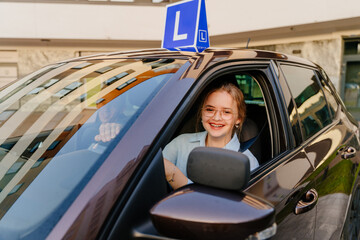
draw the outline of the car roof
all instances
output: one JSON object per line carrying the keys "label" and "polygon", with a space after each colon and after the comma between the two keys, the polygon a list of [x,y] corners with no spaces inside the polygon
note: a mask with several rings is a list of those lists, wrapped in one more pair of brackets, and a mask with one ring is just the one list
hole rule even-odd
{"label": "car roof", "polygon": [[149,58],[164,58],[183,59],[188,60],[192,59],[195,60],[200,58],[207,59],[207,61],[214,61],[237,60],[258,60],[262,59],[284,61],[298,63],[308,65],[313,67],[317,67],[317,65],[309,60],[291,55],[275,52],[262,50],[252,49],[228,48],[209,48],[204,51],[200,53],[193,52],[177,51],[170,51],[165,49],[159,48],[152,49],[147,49],[128,51],[113,52],[109,53],[104,53],[76,58],[66,61],[67,62],[72,61],[76,61],[83,60],[81,61],[115,59],[128,58],[144,59]]}

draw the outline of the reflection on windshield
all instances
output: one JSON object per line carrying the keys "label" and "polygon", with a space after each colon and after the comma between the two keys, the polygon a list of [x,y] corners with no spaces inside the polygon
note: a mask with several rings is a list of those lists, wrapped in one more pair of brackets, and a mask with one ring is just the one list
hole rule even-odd
{"label": "reflection on windshield", "polygon": [[[24,234],[35,237],[49,232],[65,210],[100,165],[111,147],[119,141],[161,87],[186,61],[169,59],[165,61],[157,59],[118,59],[107,61],[71,62],[52,66],[21,80],[0,92],[0,219],[0,238],[12,239]],[[41,229],[36,230],[40,225]]]}
{"label": "reflection on windshield", "polygon": [[67,149],[67,147],[76,149],[74,150],[87,149],[99,153],[103,153],[107,145],[120,134],[123,134],[125,129],[126,129],[135,121],[134,117],[137,117],[137,113],[142,110],[144,102],[148,102],[147,98],[152,99],[154,93],[158,92],[157,88],[163,84],[172,74],[164,74],[152,78],[145,82],[144,82],[125,92],[121,95],[105,105],[102,104],[105,100],[98,101],[97,108],[99,108],[82,126],[78,132],[74,135],[70,141],[74,141],[70,144],[64,146],[60,153],[63,152],[67,153],[73,150]]}

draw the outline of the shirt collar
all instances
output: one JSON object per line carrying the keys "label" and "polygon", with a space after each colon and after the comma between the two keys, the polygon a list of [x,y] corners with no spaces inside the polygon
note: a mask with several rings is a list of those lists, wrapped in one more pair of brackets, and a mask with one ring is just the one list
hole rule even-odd
{"label": "shirt collar", "polygon": [[233,138],[230,141],[230,142],[225,145],[224,149],[226,149],[235,151],[239,151],[240,147],[240,143],[238,139],[237,134],[234,134]]}
{"label": "shirt collar", "polygon": [[[205,141],[207,134],[207,132],[205,131],[201,132],[199,132],[194,134],[190,139],[189,141],[192,142],[199,142],[199,146],[205,146]],[[240,143],[236,134],[235,133],[233,137],[230,141],[230,142],[225,145],[224,149],[232,150],[234,151],[238,151],[240,148]]]}
{"label": "shirt collar", "polygon": [[207,134],[207,132],[205,131],[201,132],[198,132],[193,135],[189,140],[191,142],[200,142],[200,146],[205,146],[205,141]]}

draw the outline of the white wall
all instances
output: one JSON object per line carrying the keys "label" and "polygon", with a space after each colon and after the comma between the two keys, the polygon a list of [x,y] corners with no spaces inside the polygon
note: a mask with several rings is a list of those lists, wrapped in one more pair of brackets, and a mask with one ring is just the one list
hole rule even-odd
{"label": "white wall", "polygon": [[162,23],[164,12],[164,7],[127,6],[121,5],[70,4],[42,3],[18,3],[0,2],[0,38],[9,38],[62,39],[83,39],[100,40],[104,39],[109,40],[115,39],[120,40],[157,40],[161,38],[160,32],[163,31],[154,25]]}
{"label": "white wall", "polygon": [[360,0],[344,0],[342,1],[336,0],[274,0],[270,1],[266,0],[206,0],[208,17],[208,22],[210,25],[209,33],[213,35],[228,34],[238,32],[251,31],[306,24],[356,17],[360,16]]}
{"label": "white wall", "polygon": [[[10,39],[12,38],[33,39],[81,39],[104,40],[108,39],[117,40],[161,40],[163,35],[165,12],[165,6],[138,6],[116,5],[78,4],[38,3],[0,2],[0,38]],[[335,0],[304,0],[300,1],[290,0],[275,0],[271,1],[261,0],[242,1],[238,0],[206,0],[208,22],[210,36],[266,29],[335,20],[360,16],[360,0],[345,0],[341,1]]]}

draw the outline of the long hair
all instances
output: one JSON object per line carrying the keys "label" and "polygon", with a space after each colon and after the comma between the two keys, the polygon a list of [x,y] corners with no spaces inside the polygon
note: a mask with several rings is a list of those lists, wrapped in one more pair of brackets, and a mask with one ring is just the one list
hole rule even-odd
{"label": "long hair", "polygon": [[198,131],[203,128],[201,123],[202,109],[207,99],[210,95],[211,94],[217,91],[224,91],[231,95],[234,100],[236,103],[237,111],[238,115],[237,118],[241,120],[237,128],[233,127],[233,135],[235,132],[239,136],[240,133],[242,128],[243,122],[245,121],[246,115],[246,106],[243,93],[242,92],[238,87],[231,83],[227,82],[228,83],[223,83],[219,86],[215,87],[211,89],[206,93],[202,99],[200,106],[197,113],[196,130],[197,131]]}

